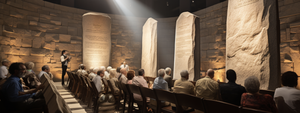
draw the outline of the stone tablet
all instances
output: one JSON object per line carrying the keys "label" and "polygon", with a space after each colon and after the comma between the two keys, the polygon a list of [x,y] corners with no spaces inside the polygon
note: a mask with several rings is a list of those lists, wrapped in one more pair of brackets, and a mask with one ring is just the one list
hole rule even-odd
{"label": "stone tablet", "polygon": [[278,23],[278,15],[276,7],[276,0],[229,0],[228,3],[227,28],[226,45],[226,69],[232,69],[236,71],[237,77],[237,84],[244,84],[245,79],[251,76],[256,76],[260,81],[260,89],[274,89],[279,85],[280,69],[279,46]]}
{"label": "stone tablet", "polygon": [[83,27],[83,64],[85,64],[87,69],[91,67],[109,66],[110,57],[111,45],[111,19],[108,15],[100,13],[87,13],[83,15],[82,25]]}
{"label": "stone tablet", "polygon": [[[195,70],[194,72],[195,66],[194,54],[195,46],[195,39],[196,35],[195,30],[196,32],[195,22],[197,17],[193,14],[188,12],[183,12],[178,18],[176,23],[175,42],[174,64],[173,75],[173,79],[180,79],[181,77],[180,72],[183,70],[188,70],[189,74],[189,80],[192,81],[194,80]],[[200,70],[200,69],[201,68],[197,69]]]}
{"label": "stone tablet", "polygon": [[157,22],[156,20],[152,18],[148,18],[148,19],[144,25],[143,28],[142,46],[142,55],[141,68],[145,70],[145,76],[152,77],[157,77]]}

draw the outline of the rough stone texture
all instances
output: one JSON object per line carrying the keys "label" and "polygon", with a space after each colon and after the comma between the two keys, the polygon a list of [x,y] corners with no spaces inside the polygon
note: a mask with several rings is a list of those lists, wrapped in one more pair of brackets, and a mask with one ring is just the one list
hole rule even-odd
{"label": "rough stone texture", "polygon": [[110,55],[111,49],[111,19],[108,15],[101,13],[87,13],[83,15],[83,20],[82,24],[83,28],[83,62],[86,66],[88,70],[91,67],[109,66]]}
{"label": "rough stone texture", "polygon": [[188,12],[185,12],[181,13],[177,20],[176,25],[175,47],[174,62],[173,79],[180,79],[181,77],[180,72],[183,70],[188,70],[189,74],[189,80],[192,81],[194,80],[194,59],[195,39],[195,29],[196,31],[195,24],[196,17],[195,15]]}
{"label": "rough stone texture", "polygon": [[279,49],[279,45],[276,26],[277,25],[276,14],[276,3],[272,0],[260,1],[262,0],[245,0],[243,1],[229,0],[228,3],[227,29],[226,44],[226,69],[232,69],[236,71],[237,75],[237,84],[244,84],[244,80],[250,76],[256,76],[260,81],[260,88],[265,89],[274,89],[280,85],[278,79],[280,75]]}
{"label": "rough stone texture", "polygon": [[157,20],[156,20],[152,18],[148,18],[148,19],[144,25],[143,28],[142,46],[142,55],[141,68],[145,70],[145,76],[153,77],[157,77]]}

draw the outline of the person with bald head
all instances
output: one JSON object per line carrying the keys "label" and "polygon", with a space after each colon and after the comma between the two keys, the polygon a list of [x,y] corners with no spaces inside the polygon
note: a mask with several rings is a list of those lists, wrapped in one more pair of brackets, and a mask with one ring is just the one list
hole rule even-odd
{"label": "person with bald head", "polygon": [[217,82],[213,80],[214,74],[214,70],[210,69],[208,69],[205,77],[201,79],[200,79],[196,82],[195,89],[196,96],[205,98],[206,99],[211,99],[218,100],[220,99],[220,95],[219,86],[218,82]]}
{"label": "person with bald head", "polygon": [[127,73],[127,69],[125,68],[123,68],[120,70],[121,74],[118,78],[118,81],[122,83],[127,84],[127,75],[126,77]]}
{"label": "person with bald head", "polygon": [[241,101],[241,97],[243,93],[246,93],[246,89],[242,86],[235,83],[237,77],[235,71],[231,69],[230,69],[226,71],[226,77],[229,81],[228,83],[220,84],[220,91],[222,99],[222,101],[237,105],[238,106],[239,106]]}

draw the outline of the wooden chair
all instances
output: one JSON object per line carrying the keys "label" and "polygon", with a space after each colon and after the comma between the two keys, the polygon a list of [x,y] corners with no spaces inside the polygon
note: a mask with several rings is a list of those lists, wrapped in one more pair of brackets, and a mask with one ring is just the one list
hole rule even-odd
{"label": "wooden chair", "polygon": [[[179,105],[176,98],[175,94],[171,92],[159,89],[154,89],[154,90],[156,94],[158,99],[157,101],[165,101],[170,102],[176,104],[176,106],[180,106]],[[169,110],[167,109],[161,108],[162,112],[166,112],[173,113],[175,112],[173,110]],[[176,108],[176,113],[180,113],[181,109],[180,111],[180,108]]]}
{"label": "wooden chair", "polygon": [[[177,107],[181,107],[184,106],[193,108],[201,111],[206,112],[203,101],[203,98],[200,98],[192,95],[180,93],[175,93],[179,106]],[[179,109],[182,110],[182,108]],[[182,112],[184,111],[179,111]]]}
{"label": "wooden chair", "polygon": [[259,92],[259,93],[264,94],[268,94],[272,96],[273,98],[274,96],[274,90],[264,90],[260,89]]}
{"label": "wooden chair", "polygon": [[128,107],[127,111],[128,113],[132,113],[132,111],[130,111],[131,107],[132,107],[131,104],[130,105],[132,98],[131,100],[130,92],[128,88],[129,87],[125,85],[127,84],[124,84],[120,82],[119,81],[119,85],[120,85],[122,90],[124,94],[124,98],[123,111],[124,113],[126,106],[125,108],[126,103],[128,103]]}
{"label": "wooden chair", "polygon": [[67,71],[67,73],[69,77],[68,82],[69,80],[68,85],[68,89],[72,90],[73,86],[75,81],[73,76],[71,72]]}
{"label": "wooden chair", "polygon": [[[140,87],[141,92],[143,100],[143,108],[144,106],[143,110],[147,110],[145,109],[147,106],[149,107],[155,111],[155,113],[161,113],[161,105],[160,101],[156,101],[156,106],[154,105],[150,105],[152,104],[145,102],[147,101],[147,97],[151,98],[152,99],[158,100],[155,92],[154,91],[154,90],[148,88],[142,87]],[[143,111],[143,113],[147,113],[147,111]],[[146,106],[144,105],[148,105]]]}
{"label": "wooden chair", "polygon": [[87,103],[89,104],[87,104],[90,109],[91,105],[91,101],[93,100],[93,96],[96,95],[92,92],[94,91],[94,87],[92,86],[93,82],[87,77],[84,77],[87,82],[87,83],[89,87],[87,97]]}
{"label": "wooden chair", "polygon": [[271,113],[271,112],[260,110],[250,108],[244,107],[240,107],[240,113]]}
{"label": "wooden chair", "polygon": [[85,79],[83,77],[85,76],[80,76],[80,79],[82,83],[82,84],[81,88],[82,86],[81,90],[82,88],[80,95],[79,99],[80,98],[85,104],[86,100],[86,96],[88,87],[88,84],[87,84]]}
{"label": "wooden chair", "polygon": [[296,111],[292,109],[289,105],[286,104],[283,97],[281,96],[277,97],[275,97],[275,102],[276,104],[278,109],[278,113],[296,113]]}
{"label": "wooden chair", "polygon": [[229,113],[239,113],[239,106],[238,106],[224,102],[216,100],[207,99],[203,99],[203,100],[205,107],[205,111],[208,113],[220,113],[224,112]]}
{"label": "wooden chair", "polygon": [[[141,108],[140,111],[145,111],[146,108],[142,107],[143,106],[143,102],[144,101],[136,101],[133,96],[133,94],[143,95],[141,93],[140,87],[132,84],[127,84],[128,86],[129,92],[130,90],[130,95],[131,97],[130,98],[132,99],[130,104],[132,105],[130,105],[132,108],[130,108],[132,112],[133,109],[133,104],[134,102],[138,104],[139,108]],[[145,107],[147,105],[145,104],[144,104]]]}
{"label": "wooden chair", "polygon": [[108,85],[111,90],[113,96],[115,100],[116,110],[120,111],[119,110],[119,109],[121,102],[120,104],[121,96],[120,91],[118,94],[113,87],[112,82],[109,80],[107,80]]}
{"label": "wooden chair", "polygon": [[91,82],[93,97],[92,95],[93,99],[92,97],[94,108],[94,113],[98,113],[99,109],[99,105],[100,105],[98,101],[102,93],[102,91],[98,92],[98,91],[94,83],[95,82]]}
{"label": "wooden chair", "polygon": [[102,82],[104,85],[104,92],[102,93],[106,94],[110,94],[111,92],[110,93],[111,90],[108,85],[107,79],[103,78],[102,81]]}

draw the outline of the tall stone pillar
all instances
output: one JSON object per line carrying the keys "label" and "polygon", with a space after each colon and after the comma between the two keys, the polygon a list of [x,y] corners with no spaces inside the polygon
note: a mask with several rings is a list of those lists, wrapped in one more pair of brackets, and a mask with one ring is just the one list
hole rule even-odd
{"label": "tall stone pillar", "polygon": [[90,12],[83,15],[82,25],[83,27],[83,64],[85,64],[88,68],[93,67],[108,66],[109,64],[110,59],[111,43],[111,19],[107,14]]}
{"label": "tall stone pillar", "polygon": [[244,80],[250,76],[256,76],[260,81],[260,88],[265,89],[274,89],[279,86],[280,68],[279,40],[278,29],[279,28],[277,6],[276,0],[229,0],[228,3],[227,26],[226,47],[226,69],[232,69],[236,71],[237,75],[237,83],[244,85]]}
{"label": "tall stone pillar", "polygon": [[156,20],[152,18],[148,18],[148,19],[144,25],[143,28],[142,46],[142,55],[141,68],[145,70],[145,76],[154,77],[158,76],[157,75],[157,22]]}
{"label": "tall stone pillar", "polygon": [[[201,24],[198,23],[198,19],[194,14],[187,12],[183,12],[178,18],[176,23],[175,42],[174,64],[173,75],[173,79],[180,79],[181,77],[180,72],[183,70],[188,70],[189,74],[189,81],[193,81],[196,74],[198,79],[200,74],[200,47],[198,42],[199,38],[199,33],[196,33],[200,30],[197,30],[197,26]],[[195,61],[199,61],[199,62],[195,62]],[[197,22],[198,24],[195,23]]]}

